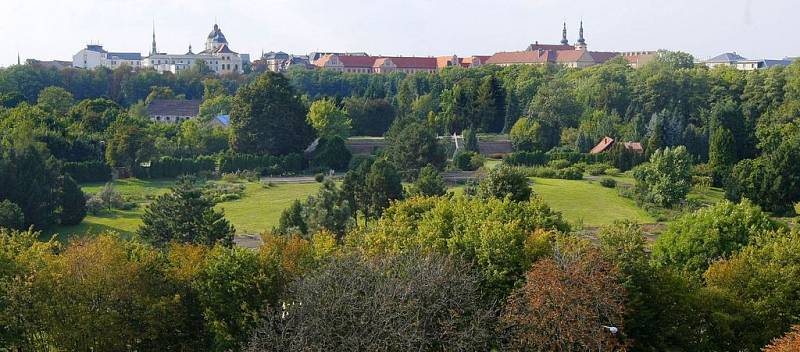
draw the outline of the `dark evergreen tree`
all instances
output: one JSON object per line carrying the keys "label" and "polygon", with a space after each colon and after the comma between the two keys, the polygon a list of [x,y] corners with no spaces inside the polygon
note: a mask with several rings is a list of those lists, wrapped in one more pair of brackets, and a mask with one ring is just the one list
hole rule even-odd
{"label": "dark evergreen tree", "polygon": [[303,216],[303,205],[299,200],[295,200],[288,208],[283,211],[279,220],[279,225],[274,231],[281,234],[287,235],[295,233],[305,236],[308,234],[308,229]]}
{"label": "dark evergreen tree", "polygon": [[411,180],[415,178],[421,168],[426,165],[430,164],[437,168],[441,168],[446,160],[444,152],[438,141],[437,137],[433,130],[427,126],[417,122],[408,122],[396,121],[386,138],[387,142],[385,154],[389,161],[396,167],[406,180]]}
{"label": "dark evergreen tree", "polygon": [[473,129],[466,129],[463,133],[463,141],[464,143],[463,150],[472,152],[479,153],[479,147],[477,135]]}
{"label": "dark evergreen tree", "polygon": [[369,209],[370,195],[366,186],[367,176],[374,161],[369,158],[364,159],[354,159],[354,161],[358,161],[345,176],[342,185],[342,196],[350,205],[353,217],[357,218],[359,211],[365,216],[365,220],[369,217]]}
{"label": "dark evergreen tree", "polygon": [[314,153],[314,157],[311,164],[318,167],[324,167],[339,171],[342,171],[346,170],[350,162],[352,155],[345,142],[341,137],[336,136],[331,138],[324,138],[319,140],[318,148]]}
{"label": "dark evergreen tree", "polygon": [[715,185],[723,185],[736,161],[736,147],[734,137],[732,132],[726,128],[722,127],[716,128],[711,137],[709,147],[709,159],[708,163],[712,170],[713,180]]}
{"label": "dark evergreen tree", "polygon": [[418,177],[412,187],[412,195],[429,197],[442,196],[447,194],[447,187],[443,179],[436,169],[431,166],[427,166],[422,168]]}
{"label": "dark evergreen tree", "polygon": [[61,211],[60,217],[62,225],[78,225],[85,217],[87,212],[86,205],[86,197],[82,190],[71,176],[65,175],[62,182]]}
{"label": "dark evergreen tree", "polygon": [[30,140],[26,142],[20,139],[25,137],[18,137],[17,145],[4,148],[0,162],[0,200],[9,200],[21,208],[26,222],[26,226],[31,225],[41,229],[47,228],[57,223],[61,188],[58,165],[43,149],[38,147]]}
{"label": "dark evergreen tree", "polygon": [[169,193],[160,196],[146,208],[142,218],[142,223],[137,232],[143,239],[154,244],[162,246],[172,242],[203,244],[211,245],[218,243],[228,246],[233,244],[234,227],[224,218],[224,214],[215,210],[213,202],[203,195],[202,191],[191,178],[181,178]]}
{"label": "dark evergreen tree", "polygon": [[403,199],[404,195],[401,177],[393,165],[384,159],[380,159],[371,165],[369,173],[366,178],[366,192],[370,195],[370,199],[368,207],[370,216],[380,217],[385,209],[389,207],[391,201],[396,200]]}

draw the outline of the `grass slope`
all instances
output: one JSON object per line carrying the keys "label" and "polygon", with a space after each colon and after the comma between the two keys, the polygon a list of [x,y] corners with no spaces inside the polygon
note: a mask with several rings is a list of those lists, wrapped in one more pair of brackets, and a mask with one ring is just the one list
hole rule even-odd
{"label": "grass slope", "polygon": [[296,199],[303,200],[308,196],[317,192],[320,187],[320,183],[285,184],[278,184],[267,188],[258,183],[250,183],[246,185],[245,195],[242,199],[218,204],[216,208],[224,210],[227,219],[236,227],[237,233],[245,233],[249,234],[260,233],[277,225],[282,211],[286,208]]}
{"label": "grass slope", "polygon": [[555,210],[562,212],[566,220],[574,224],[582,222],[584,226],[594,227],[610,224],[617,220],[627,219],[642,223],[652,223],[656,221],[647,212],[637,207],[635,203],[631,200],[620,196],[615,189],[602,187],[598,182],[582,180],[567,180],[534,178],[533,189],[536,194],[540,196]]}
{"label": "grass slope", "polygon": [[[236,227],[237,233],[259,233],[277,225],[281,213],[294,199],[304,199],[309,195],[315,193],[320,187],[319,183],[296,184],[280,184],[267,188],[258,183],[246,183],[245,195],[242,199],[218,204],[217,208],[225,211],[226,218]],[[60,240],[65,241],[74,235],[97,234],[109,231],[113,231],[127,237],[134,233],[141,223],[141,217],[146,206],[156,197],[168,191],[170,187],[174,184],[174,180],[148,180],[127,179],[114,181],[115,189],[121,193],[126,198],[138,204],[134,210],[114,210],[97,216],[88,215],[81,224],[73,226],[62,226],[43,236],[48,237],[56,234]],[[99,183],[81,185],[85,193],[95,193],[100,191],[105,184]]]}

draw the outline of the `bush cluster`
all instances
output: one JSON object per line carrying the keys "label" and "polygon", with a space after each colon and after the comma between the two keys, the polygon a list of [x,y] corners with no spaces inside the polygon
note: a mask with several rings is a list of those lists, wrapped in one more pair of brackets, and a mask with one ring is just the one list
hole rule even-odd
{"label": "bush cluster", "polygon": [[548,155],[542,152],[538,151],[519,151],[506,155],[502,160],[507,164],[514,166],[535,166],[542,165],[546,164],[549,160]]}

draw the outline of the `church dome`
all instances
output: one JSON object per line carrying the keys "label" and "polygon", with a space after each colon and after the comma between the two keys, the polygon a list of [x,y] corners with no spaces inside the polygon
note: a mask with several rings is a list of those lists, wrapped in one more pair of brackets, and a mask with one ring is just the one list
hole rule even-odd
{"label": "church dome", "polygon": [[213,29],[208,36],[208,40],[218,43],[227,43],[226,39],[224,35],[219,28],[219,27],[216,23],[213,28]]}

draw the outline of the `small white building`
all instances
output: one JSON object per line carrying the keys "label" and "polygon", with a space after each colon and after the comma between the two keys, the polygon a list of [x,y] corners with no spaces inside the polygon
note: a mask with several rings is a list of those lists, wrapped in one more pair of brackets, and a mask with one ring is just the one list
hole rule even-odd
{"label": "small white building", "polygon": [[77,68],[92,69],[99,67],[106,67],[112,69],[125,65],[135,68],[141,67],[142,57],[141,53],[125,52],[109,52],[103,49],[102,45],[90,44],[73,56],[72,66]]}

